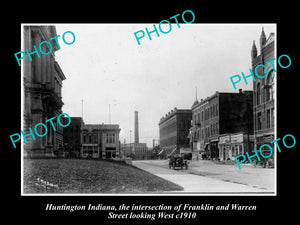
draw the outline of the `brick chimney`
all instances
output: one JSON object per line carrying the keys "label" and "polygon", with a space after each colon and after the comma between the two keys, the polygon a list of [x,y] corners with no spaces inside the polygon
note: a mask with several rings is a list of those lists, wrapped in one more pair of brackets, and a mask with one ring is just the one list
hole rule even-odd
{"label": "brick chimney", "polygon": [[134,111],[134,143],[139,143],[139,132],[138,117],[138,111]]}

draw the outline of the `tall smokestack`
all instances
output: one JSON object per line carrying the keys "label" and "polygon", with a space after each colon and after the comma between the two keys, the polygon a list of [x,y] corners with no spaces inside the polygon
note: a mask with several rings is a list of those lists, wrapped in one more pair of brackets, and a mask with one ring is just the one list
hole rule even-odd
{"label": "tall smokestack", "polygon": [[134,143],[139,143],[139,132],[138,117],[138,111],[134,111],[134,117],[135,115],[134,120]]}

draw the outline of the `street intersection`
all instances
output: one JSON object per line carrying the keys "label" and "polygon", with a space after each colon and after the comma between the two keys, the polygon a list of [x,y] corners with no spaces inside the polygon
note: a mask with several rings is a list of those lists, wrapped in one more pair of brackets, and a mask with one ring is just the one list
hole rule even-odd
{"label": "street intersection", "polygon": [[275,195],[275,173],[274,169],[269,169],[258,167],[255,168],[249,165],[243,165],[242,169],[240,170],[234,165],[219,164],[209,160],[190,161],[188,170],[185,169],[181,170],[177,170],[169,169],[168,160],[145,160],[141,161],[133,161],[133,165],[139,168],[182,186],[185,189],[179,193],[206,194],[236,194],[241,195],[245,194],[264,195]]}

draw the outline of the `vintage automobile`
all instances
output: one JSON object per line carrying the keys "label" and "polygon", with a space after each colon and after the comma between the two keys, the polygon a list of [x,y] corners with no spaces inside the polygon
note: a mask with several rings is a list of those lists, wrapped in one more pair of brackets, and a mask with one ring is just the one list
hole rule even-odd
{"label": "vintage automobile", "polygon": [[[262,166],[264,168],[274,168],[274,161],[273,157],[267,158],[260,157],[260,160],[257,159],[257,157],[254,157],[252,160],[252,164],[254,167],[258,166]],[[270,153],[270,151],[268,150],[263,150],[261,151],[263,155],[269,155]]]}
{"label": "vintage automobile", "polygon": [[188,170],[188,164],[187,160],[185,160],[183,155],[179,154],[174,154],[170,156],[169,161],[169,166],[170,170],[171,168],[175,169],[179,167],[181,169],[183,169],[184,166],[186,170],[187,168]]}

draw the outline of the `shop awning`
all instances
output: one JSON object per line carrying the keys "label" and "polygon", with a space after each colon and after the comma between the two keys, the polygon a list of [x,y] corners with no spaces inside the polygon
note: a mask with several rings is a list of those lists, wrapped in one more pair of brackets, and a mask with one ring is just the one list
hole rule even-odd
{"label": "shop awning", "polygon": [[169,155],[170,155],[174,154],[177,149],[178,148],[174,148]]}
{"label": "shop awning", "polygon": [[166,150],[162,149],[164,150],[162,150],[157,154],[160,155]]}
{"label": "shop awning", "polygon": [[181,154],[185,154],[186,152],[186,154],[191,153],[192,153],[192,152],[191,148],[180,148],[180,152]]}

